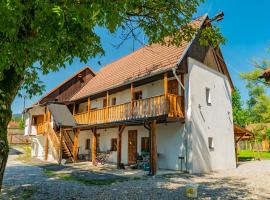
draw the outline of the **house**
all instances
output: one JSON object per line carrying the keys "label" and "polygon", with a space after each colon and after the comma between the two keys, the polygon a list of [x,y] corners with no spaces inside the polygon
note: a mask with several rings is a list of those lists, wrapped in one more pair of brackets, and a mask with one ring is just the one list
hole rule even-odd
{"label": "house", "polygon": [[[231,98],[231,93],[233,85],[220,49],[199,45],[199,35],[195,35],[193,41],[185,42],[179,47],[156,44],[145,46],[101,68],[100,72],[94,73],[88,68],[89,77],[83,83],[64,98],[60,98],[64,92],[77,83],[69,81],[75,79],[82,79],[82,74],[78,73],[46,95],[34,105],[27,109],[28,116],[25,131],[36,136],[32,143],[32,155],[45,160],[49,159],[61,162],[62,158],[68,158],[75,162],[81,159],[91,160],[93,165],[97,163],[97,152],[107,152],[109,161],[118,164],[132,165],[137,162],[138,155],[149,154],[151,174],[155,174],[158,169],[183,170],[192,173],[197,173],[236,168]],[[205,15],[190,23],[198,29],[210,24],[205,23],[209,16]]]}

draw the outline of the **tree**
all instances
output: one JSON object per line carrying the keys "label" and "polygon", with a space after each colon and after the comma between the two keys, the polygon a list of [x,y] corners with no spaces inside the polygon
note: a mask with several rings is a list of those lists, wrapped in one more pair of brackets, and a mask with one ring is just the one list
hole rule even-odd
{"label": "tree", "polygon": [[241,77],[247,81],[246,87],[248,90],[249,98],[247,101],[247,108],[249,115],[249,122],[252,123],[265,123],[270,122],[270,99],[268,95],[266,93],[267,84],[256,79],[256,77],[258,77],[262,70],[258,69],[256,69],[253,71],[241,74]]}
{"label": "tree", "polygon": [[[0,190],[8,154],[8,147],[6,133],[7,125],[11,118],[11,104],[19,91],[25,91],[30,97],[43,91],[44,87],[38,76],[39,71],[45,74],[58,70],[67,63],[71,64],[74,58],[78,57],[82,62],[86,62],[90,58],[104,55],[104,51],[101,44],[99,36],[95,29],[99,27],[106,28],[110,33],[114,33],[118,30],[122,30],[123,40],[131,37],[137,38],[138,32],[142,31],[148,39],[149,44],[160,42],[162,44],[179,46],[183,40],[190,41],[195,33],[201,34],[201,43],[215,46],[220,42],[224,43],[224,40],[219,31],[215,26],[206,26],[203,30],[198,30],[188,25],[199,4],[204,0],[158,0],[138,0],[134,1],[126,0],[121,1],[105,0],[92,1],[86,0],[77,0],[69,1],[63,0],[55,1],[43,0],[45,1],[23,0],[2,0],[0,6],[0,112]],[[165,42],[165,38],[171,38]]]}
{"label": "tree", "polygon": [[243,102],[241,101],[241,97],[240,92],[236,87],[232,94],[232,99],[233,115],[233,119],[234,123],[239,125],[243,127],[245,127],[247,125],[248,121],[248,116],[247,112],[243,107]]}

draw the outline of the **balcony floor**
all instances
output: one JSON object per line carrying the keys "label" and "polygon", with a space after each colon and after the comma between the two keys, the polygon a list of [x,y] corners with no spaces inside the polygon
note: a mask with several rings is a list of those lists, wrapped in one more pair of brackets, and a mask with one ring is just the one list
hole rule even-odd
{"label": "balcony floor", "polygon": [[185,119],[184,118],[174,117],[168,117],[168,115],[162,115],[162,116],[143,118],[139,118],[126,120],[110,122],[105,123],[89,124],[78,124],[75,128],[87,129],[96,127],[97,128],[105,128],[116,127],[120,125],[125,125],[132,126],[139,125],[143,125],[145,121],[150,121],[157,120],[157,123],[168,123],[179,122],[184,123]]}

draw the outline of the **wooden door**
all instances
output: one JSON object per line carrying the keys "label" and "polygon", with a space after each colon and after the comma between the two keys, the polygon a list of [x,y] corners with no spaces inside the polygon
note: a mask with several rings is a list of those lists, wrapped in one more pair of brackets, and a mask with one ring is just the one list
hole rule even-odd
{"label": "wooden door", "polygon": [[132,164],[136,163],[137,153],[137,130],[131,130],[129,131],[128,132],[128,164]]}
{"label": "wooden door", "polygon": [[178,95],[178,82],[175,78],[174,80],[169,80],[168,85],[168,92],[169,94],[173,94]]}
{"label": "wooden door", "polygon": [[44,115],[38,115],[37,118],[37,122],[38,126],[39,124],[43,124],[44,122]]}

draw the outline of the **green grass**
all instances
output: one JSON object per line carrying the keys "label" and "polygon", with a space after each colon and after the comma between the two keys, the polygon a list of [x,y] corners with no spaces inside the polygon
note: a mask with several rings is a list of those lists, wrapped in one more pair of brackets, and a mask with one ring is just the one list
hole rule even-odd
{"label": "green grass", "polygon": [[270,159],[270,152],[261,152],[253,151],[255,152],[248,150],[240,150],[242,151],[238,151],[238,157],[241,159],[245,159],[254,158],[258,159],[256,158],[266,159]]}
{"label": "green grass", "polygon": [[43,170],[44,173],[49,177],[54,177],[59,178],[63,180],[70,181],[75,181],[81,183],[85,185],[110,185],[114,183],[121,182],[129,180],[128,179],[118,178],[111,179],[113,178],[105,179],[90,179],[83,177],[78,177],[73,175],[69,173],[57,173],[56,171],[50,170]]}

